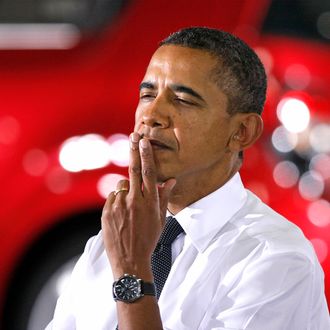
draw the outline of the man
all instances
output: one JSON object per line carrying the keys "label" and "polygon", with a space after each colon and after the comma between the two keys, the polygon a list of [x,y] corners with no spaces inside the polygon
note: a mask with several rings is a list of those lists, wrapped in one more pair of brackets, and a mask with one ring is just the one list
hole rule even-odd
{"label": "man", "polygon": [[[230,34],[212,29],[195,27],[181,30],[165,39],[153,55],[140,87],[140,100],[137,107],[134,132],[130,136],[129,180],[118,181],[117,190],[109,195],[102,213],[102,232],[88,242],[84,253],[73,271],[71,282],[67,290],[59,299],[50,329],[115,329],[118,325],[120,329],[226,329],[277,330],[330,329],[329,315],[324,294],[323,273],[311,246],[298,228],[265,205],[252,193],[244,189],[238,171],[241,165],[243,151],[254,143],[261,134],[263,126],[260,115],[265,101],[266,80],[264,69],[255,53],[243,42]],[[170,245],[172,266],[163,288],[159,281],[154,283],[165,263],[160,254],[168,248],[163,246],[154,252],[165,223],[165,215],[173,215],[166,223],[174,222],[179,230],[173,237],[174,241]],[[141,284],[133,275],[142,280]]]}

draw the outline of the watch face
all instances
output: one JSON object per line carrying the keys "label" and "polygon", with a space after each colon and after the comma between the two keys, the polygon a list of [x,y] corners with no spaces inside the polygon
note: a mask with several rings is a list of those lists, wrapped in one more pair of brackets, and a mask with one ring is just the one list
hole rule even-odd
{"label": "watch face", "polygon": [[118,301],[119,300],[129,302],[131,302],[137,299],[141,296],[141,286],[139,282],[135,277],[131,276],[124,276],[118,280],[114,285],[113,290],[114,295]]}

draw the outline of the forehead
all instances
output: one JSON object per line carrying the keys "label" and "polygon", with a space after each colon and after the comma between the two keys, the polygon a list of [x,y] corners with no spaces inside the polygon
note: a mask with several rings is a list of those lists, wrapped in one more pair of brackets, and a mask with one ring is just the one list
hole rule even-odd
{"label": "forehead", "polygon": [[152,57],[145,74],[145,79],[156,82],[160,79],[166,79],[176,83],[183,83],[187,81],[194,84],[207,84],[211,82],[211,74],[217,63],[215,58],[209,53],[205,51],[181,46],[171,45],[164,45],[157,49]]}

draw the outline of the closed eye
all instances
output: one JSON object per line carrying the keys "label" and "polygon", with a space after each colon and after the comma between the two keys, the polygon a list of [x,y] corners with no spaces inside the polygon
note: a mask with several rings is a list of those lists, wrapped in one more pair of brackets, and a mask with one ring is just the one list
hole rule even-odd
{"label": "closed eye", "polygon": [[197,104],[196,103],[182,98],[178,97],[174,99],[176,100],[175,101],[185,105],[189,105],[193,106]]}
{"label": "closed eye", "polygon": [[141,100],[150,100],[155,98],[155,95],[151,94],[143,93],[145,94],[141,94],[140,97]]}

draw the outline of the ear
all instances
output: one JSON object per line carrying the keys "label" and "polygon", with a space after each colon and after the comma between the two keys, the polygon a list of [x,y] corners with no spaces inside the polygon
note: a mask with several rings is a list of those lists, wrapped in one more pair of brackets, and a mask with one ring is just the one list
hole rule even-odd
{"label": "ear", "polygon": [[231,151],[238,152],[247,149],[255,143],[262,133],[263,129],[263,121],[261,116],[256,113],[238,113],[234,115],[235,117],[235,127],[234,132],[231,137],[229,145]]}

